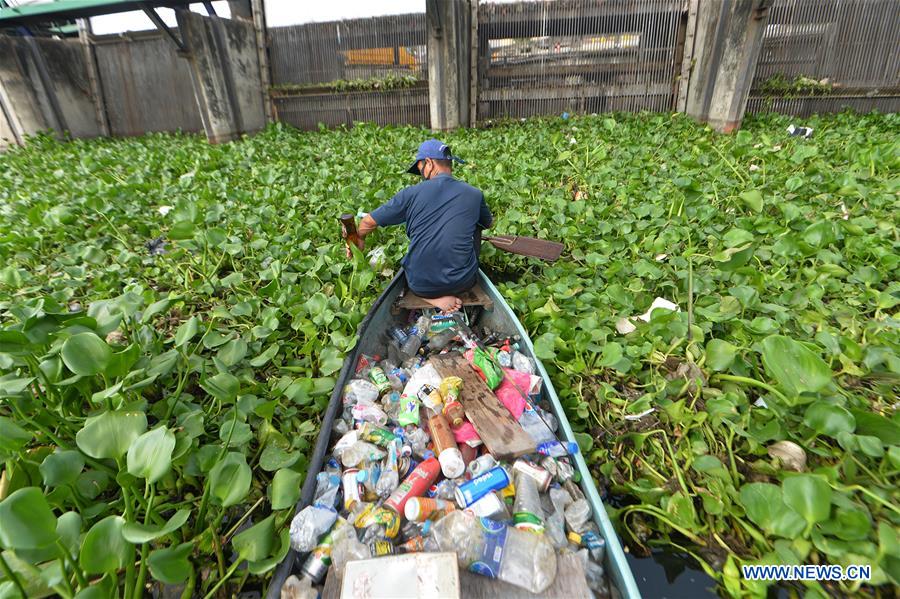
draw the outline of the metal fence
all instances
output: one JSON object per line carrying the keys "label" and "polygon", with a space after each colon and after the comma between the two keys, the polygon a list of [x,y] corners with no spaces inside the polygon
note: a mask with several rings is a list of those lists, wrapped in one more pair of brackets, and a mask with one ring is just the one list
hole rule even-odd
{"label": "metal fence", "polygon": [[191,82],[190,67],[185,59],[178,57],[173,44],[158,32],[95,38],[94,43],[99,77],[111,134],[128,136],[157,131],[203,132],[203,125]]}
{"label": "metal fence", "polygon": [[[897,111],[900,106],[900,3],[896,0],[775,0],[769,18],[747,108],[748,112],[774,111],[804,116],[817,112],[833,112],[848,108],[861,112],[877,109],[886,112]],[[797,77],[807,78],[806,83],[796,84]]]}
{"label": "metal fence", "polygon": [[481,3],[478,10],[478,95],[477,120],[570,112],[586,113],[641,110],[668,111],[674,107],[675,78],[683,51],[683,2],[679,0],[558,0],[551,2]]}

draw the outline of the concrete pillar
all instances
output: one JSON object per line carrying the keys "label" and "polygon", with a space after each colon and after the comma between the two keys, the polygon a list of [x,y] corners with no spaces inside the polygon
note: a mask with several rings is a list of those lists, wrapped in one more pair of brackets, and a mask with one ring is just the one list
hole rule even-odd
{"label": "concrete pillar", "polygon": [[426,0],[426,15],[430,113],[432,130],[447,130],[470,125],[470,77],[472,0]]}
{"label": "concrete pillar", "polygon": [[255,33],[253,24],[245,21],[208,17],[179,8],[176,13],[180,33],[187,52],[195,95],[208,139],[212,143],[226,142],[239,138],[242,134],[255,132],[263,128],[266,122]]}
{"label": "concrete pillar", "polygon": [[[39,81],[30,53],[26,52],[20,39],[4,36],[0,38],[0,106],[17,144],[24,144],[27,136],[54,127],[49,99],[42,95],[43,89],[39,84],[35,86],[32,79]],[[47,113],[51,113],[51,119],[47,118]]]}
{"label": "concrete pillar", "polygon": [[92,99],[94,104],[97,123],[100,135],[109,137],[110,131],[102,88],[100,84],[99,75],[94,48],[91,40],[92,32],[90,18],[78,19],[79,39],[82,45],[86,70],[88,75]]}
{"label": "concrete pillar", "polygon": [[768,19],[768,10],[774,0],[721,0],[699,3],[696,14],[696,24],[692,54],[694,66],[690,74],[685,104],[686,114],[700,121],[708,123],[719,132],[730,132],[739,128],[745,112],[748,97],[761,48],[763,35]]}

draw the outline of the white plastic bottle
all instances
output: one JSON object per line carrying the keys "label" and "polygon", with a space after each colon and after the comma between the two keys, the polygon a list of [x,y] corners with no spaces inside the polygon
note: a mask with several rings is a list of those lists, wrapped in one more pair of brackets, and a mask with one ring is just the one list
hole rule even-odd
{"label": "white plastic bottle", "polygon": [[459,565],[479,574],[498,579],[523,588],[533,593],[541,593],[553,583],[557,573],[557,563],[556,552],[544,535],[539,535],[509,527],[503,523],[484,518],[479,519],[463,511],[454,511],[437,521],[434,526],[434,537],[442,551],[456,551]]}

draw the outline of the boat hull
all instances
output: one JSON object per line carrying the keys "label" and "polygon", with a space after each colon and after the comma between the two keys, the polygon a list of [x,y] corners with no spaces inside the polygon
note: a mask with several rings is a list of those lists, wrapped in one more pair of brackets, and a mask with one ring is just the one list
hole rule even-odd
{"label": "boat hull", "polygon": [[[347,356],[338,377],[321,425],[321,431],[309,463],[308,473],[295,511],[299,511],[311,503],[316,487],[316,474],[322,469],[328,456],[332,427],[341,410],[343,386],[352,378],[354,368],[361,354],[376,354],[382,351],[380,333],[388,328],[393,321],[391,307],[405,286],[405,278],[401,270],[375,302],[358,328],[359,340],[357,345]],[[537,372],[543,380],[542,394],[559,423],[558,437],[566,441],[575,441],[574,433],[545,368],[534,352],[534,347],[526,331],[500,293],[484,273],[479,271],[479,282],[484,292],[493,302],[493,307],[483,313],[481,323],[493,330],[521,336],[520,351],[535,360]],[[639,599],[640,595],[617,535],[607,514],[583,456],[579,453],[574,458],[575,465],[581,476],[580,486],[591,505],[594,519],[606,542],[604,567],[611,582],[624,599]],[[297,552],[291,550],[276,570],[267,593],[267,599],[278,599],[283,582],[300,565]]]}

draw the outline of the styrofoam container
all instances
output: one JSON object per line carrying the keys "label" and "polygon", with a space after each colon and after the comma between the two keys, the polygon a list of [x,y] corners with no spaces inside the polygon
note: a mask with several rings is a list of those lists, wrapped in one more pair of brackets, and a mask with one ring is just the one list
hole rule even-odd
{"label": "styrofoam container", "polygon": [[341,599],[447,599],[458,598],[460,594],[460,586],[456,554],[452,552],[430,553],[429,552],[380,557],[372,559],[351,561],[346,564],[342,584]]}

